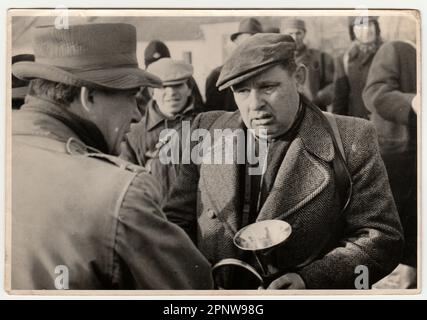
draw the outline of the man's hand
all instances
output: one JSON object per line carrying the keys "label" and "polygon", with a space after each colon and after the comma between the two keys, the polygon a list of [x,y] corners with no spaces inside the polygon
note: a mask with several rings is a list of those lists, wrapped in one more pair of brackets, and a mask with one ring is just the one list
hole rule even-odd
{"label": "man's hand", "polygon": [[267,289],[305,289],[306,287],[304,282],[302,278],[296,273],[288,273],[278,278],[272,282],[271,283]]}

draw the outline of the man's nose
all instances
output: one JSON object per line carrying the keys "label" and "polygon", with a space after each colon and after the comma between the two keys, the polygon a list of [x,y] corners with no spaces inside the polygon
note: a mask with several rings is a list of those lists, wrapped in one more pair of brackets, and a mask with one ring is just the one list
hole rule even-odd
{"label": "man's nose", "polygon": [[176,87],[170,86],[171,87],[167,87],[164,89],[165,94],[172,95],[176,93],[178,91]]}
{"label": "man's nose", "polygon": [[250,91],[249,100],[249,108],[251,111],[255,111],[262,108],[264,105],[264,101],[261,93],[257,89],[253,89]]}

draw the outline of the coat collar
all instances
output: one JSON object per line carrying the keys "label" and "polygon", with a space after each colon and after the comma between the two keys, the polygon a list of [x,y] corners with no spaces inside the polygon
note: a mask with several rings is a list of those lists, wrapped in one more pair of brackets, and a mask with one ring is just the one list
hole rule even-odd
{"label": "coat collar", "polygon": [[[278,170],[273,189],[277,190],[270,193],[261,209],[258,220],[275,218],[277,215],[286,216],[297,210],[325,188],[330,178],[326,169],[321,164],[313,165],[316,158],[328,163],[334,159],[334,148],[331,137],[328,132],[318,109],[304,99],[303,101],[306,111],[297,135],[291,143],[285,158]],[[221,220],[225,222],[232,233],[237,232],[240,224],[240,215],[234,213],[239,212],[241,205],[241,181],[239,177],[240,167],[236,164],[224,164],[222,165],[204,165],[201,172],[201,176],[204,186],[215,206]],[[227,120],[221,123],[221,128],[237,129],[244,127],[240,114],[237,110],[229,116]],[[295,185],[300,185],[300,181],[310,182],[303,185],[301,192],[295,192]],[[283,198],[283,194],[290,195]]]}
{"label": "coat collar", "polygon": [[318,108],[309,102],[304,98],[303,102],[306,107],[306,114],[299,131],[297,135],[302,141],[306,150],[315,155],[319,158],[327,162],[333,161],[335,154],[334,147],[332,139],[326,126],[328,125],[320,114],[322,112]]}
{"label": "coat collar", "polygon": [[13,122],[12,129],[13,135],[24,135],[43,136],[64,142],[68,141],[69,138],[74,138],[81,141],[88,146],[96,149],[104,153],[108,153],[108,148],[104,137],[95,124],[74,114],[68,110],[67,106],[58,104],[50,100],[27,95],[25,103],[20,110],[16,111],[13,116]]}
{"label": "coat collar", "polygon": [[[320,114],[322,112],[318,108],[302,96],[302,105],[306,108],[305,115],[295,139],[299,138],[301,139],[306,150],[315,155],[319,158],[327,162],[333,161],[335,153],[332,139],[326,127],[327,123],[326,124]],[[232,129],[245,128],[239,111],[235,111],[224,124],[224,127]]]}
{"label": "coat collar", "polygon": [[174,118],[173,119],[169,119],[164,116],[159,109],[158,105],[157,104],[154,100],[150,100],[150,101],[147,106],[146,116],[147,126],[147,130],[150,131],[157,127],[159,124],[165,121],[173,121],[178,120],[179,122],[181,118],[187,115],[192,113],[195,109],[194,106],[193,99],[190,98],[190,100],[187,105],[187,107]]}

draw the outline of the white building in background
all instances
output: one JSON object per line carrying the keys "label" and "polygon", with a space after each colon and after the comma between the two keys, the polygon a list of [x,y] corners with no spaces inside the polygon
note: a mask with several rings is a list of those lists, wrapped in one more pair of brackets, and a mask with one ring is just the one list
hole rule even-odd
{"label": "white building in background", "polygon": [[[219,23],[200,25],[203,36],[199,39],[186,41],[164,41],[169,49],[173,59],[186,60],[190,57],[190,62],[194,68],[194,77],[203,96],[205,92],[205,82],[207,77],[212,70],[218,66],[222,65],[225,60],[233,48],[234,44],[229,40],[230,36],[238,27],[238,22],[228,22],[226,23]],[[137,43],[137,49],[138,61],[143,64],[144,58],[144,51],[149,42],[145,41]]]}
{"label": "white building in background", "polygon": [[[70,23],[120,22],[133,24],[137,29],[138,42],[137,47],[137,54],[140,67],[144,69],[144,51],[149,41],[156,39],[165,42],[171,52],[172,58],[190,60],[194,67],[194,77],[203,96],[205,92],[205,81],[210,72],[216,67],[222,65],[227,57],[233,49],[233,44],[229,39],[231,34],[237,31],[241,16],[191,17],[113,17],[70,17]],[[348,31],[347,16],[341,16],[308,16],[301,18],[306,21],[307,31],[306,41],[309,46],[320,49],[334,56],[341,54],[348,46],[350,42]],[[33,17],[14,17],[12,21],[12,55],[24,53],[32,53],[32,41],[31,30],[38,25],[53,24],[53,17]],[[409,15],[403,16],[395,11],[394,15],[386,16],[381,16],[379,20],[383,40],[404,40],[416,43],[416,20]],[[264,16],[258,18],[264,26],[279,26],[281,21],[287,17],[270,17]]]}

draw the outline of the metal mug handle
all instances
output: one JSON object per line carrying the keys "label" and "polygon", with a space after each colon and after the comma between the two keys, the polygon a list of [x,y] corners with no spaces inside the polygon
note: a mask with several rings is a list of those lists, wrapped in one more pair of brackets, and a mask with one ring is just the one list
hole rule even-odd
{"label": "metal mug handle", "polygon": [[[263,287],[264,285],[264,281],[262,277],[252,266],[245,262],[234,258],[227,258],[221,260],[212,267],[212,275],[215,280],[215,276],[218,271],[221,267],[228,266],[236,266],[244,268],[255,276],[259,282],[259,286],[257,287]],[[218,288],[221,289],[225,289],[223,288]]]}

